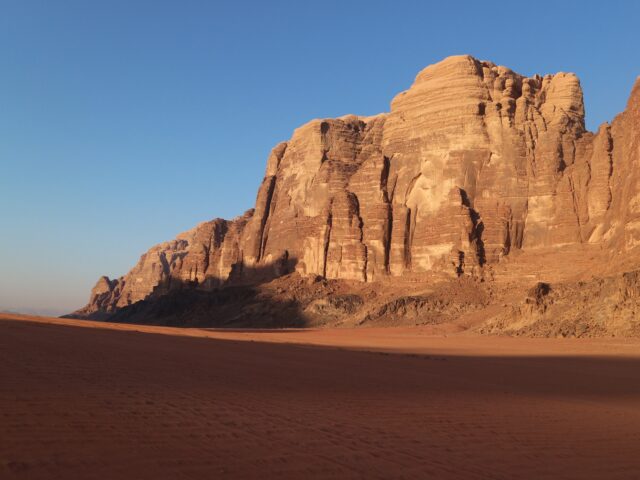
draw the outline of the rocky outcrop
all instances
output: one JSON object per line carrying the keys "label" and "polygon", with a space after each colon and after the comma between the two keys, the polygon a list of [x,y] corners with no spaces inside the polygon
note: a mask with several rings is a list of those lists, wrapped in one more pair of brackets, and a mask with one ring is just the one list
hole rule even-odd
{"label": "rocky outcrop", "polygon": [[291,139],[276,146],[269,157],[254,209],[235,219],[206,222],[168,242],[152,247],[129,273],[117,280],[100,279],[80,315],[107,312],[190,285],[206,291],[223,285],[255,283],[295,271],[301,275],[349,281],[373,282],[431,274],[480,277],[516,252],[570,247],[580,249],[590,245],[631,258],[640,243],[640,83],[636,83],[626,111],[594,133],[585,130],[582,91],[576,75],[565,73],[527,78],[507,68],[466,56],[454,56],[421,71],[410,88],[392,100],[390,113],[369,117],[347,116],[335,119],[314,120],[296,130]]}
{"label": "rocky outcrop", "polygon": [[481,333],[519,335],[538,337],[588,337],[603,336],[636,337],[640,336],[640,322],[638,318],[640,311],[640,271],[635,270],[614,276],[583,281],[550,285],[540,282],[528,292],[524,301],[508,306],[506,311],[487,320],[476,328]]}

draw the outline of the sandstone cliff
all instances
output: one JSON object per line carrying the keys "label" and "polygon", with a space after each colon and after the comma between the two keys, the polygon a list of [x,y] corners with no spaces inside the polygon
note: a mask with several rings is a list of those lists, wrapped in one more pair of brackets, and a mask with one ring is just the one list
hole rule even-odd
{"label": "sandstone cliff", "polygon": [[[168,242],[152,247],[129,273],[115,281],[102,276],[94,288],[88,305],[77,313],[83,316],[114,312],[123,307],[188,285],[207,292],[223,285],[256,284],[294,271],[303,276],[358,282],[426,281],[434,275],[509,281],[520,278],[529,263],[519,258],[548,258],[549,275],[559,278],[568,270],[579,275],[616,273],[610,269],[637,268],[640,263],[640,108],[640,82],[636,82],[625,112],[593,134],[585,129],[583,96],[578,78],[571,73],[525,77],[505,67],[466,56],[452,56],[421,71],[410,88],[392,100],[390,112],[370,117],[346,116],[335,119],[314,120],[296,130],[291,139],[276,146],[270,154],[254,208],[236,219],[208,221]],[[608,261],[592,262],[595,255]]]}

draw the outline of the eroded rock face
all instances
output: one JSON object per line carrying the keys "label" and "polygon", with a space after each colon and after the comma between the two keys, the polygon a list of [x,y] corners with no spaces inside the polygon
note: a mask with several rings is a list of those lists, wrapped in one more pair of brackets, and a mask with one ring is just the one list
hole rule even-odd
{"label": "eroded rock face", "polygon": [[227,283],[250,283],[283,275],[294,270],[304,275],[368,282],[431,272],[481,276],[487,266],[494,265],[515,251],[595,244],[626,254],[640,244],[640,83],[636,83],[625,112],[594,134],[585,130],[582,92],[578,78],[572,74],[525,77],[506,68],[465,56],[455,56],[428,67],[418,74],[412,87],[392,100],[390,113],[369,117],[347,116],[335,119],[314,120],[296,130],[291,139],[276,146],[270,155],[254,209],[231,221],[218,219],[201,224],[172,241],[152,247],[126,276],[114,281],[101,277],[82,313],[109,311],[187,285],[209,290]]}
{"label": "eroded rock face", "polygon": [[539,283],[528,291],[524,301],[512,304],[503,312],[485,321],[476,329],[479,333],[537,337],[596,337],[603,336],[636,337],[640,336],[640,323],[637,318],[640,307],[640,271],[636,270],[608,277],[553,285]]}

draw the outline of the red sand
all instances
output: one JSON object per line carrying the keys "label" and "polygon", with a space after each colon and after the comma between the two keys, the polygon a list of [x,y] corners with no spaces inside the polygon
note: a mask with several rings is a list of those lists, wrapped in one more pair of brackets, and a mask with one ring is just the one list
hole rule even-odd
{"label": "red sand", "polygon": [[252,332],[228,332],[115,325],[78,321],[4,316],[0,324],[0,478],[86,479],[279,478],[458,478],[463,479],[564,478],[640,478],[640,342],[632,340],[541,340],[482,337],[433,337],[418,328]]}

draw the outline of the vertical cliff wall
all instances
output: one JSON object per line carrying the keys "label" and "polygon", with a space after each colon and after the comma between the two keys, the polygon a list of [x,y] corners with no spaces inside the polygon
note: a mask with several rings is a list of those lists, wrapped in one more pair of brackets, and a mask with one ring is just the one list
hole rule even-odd
{"label": "vertical cliff wall", "polygon": [[583,96],[578,78],[570,73],[525,77],[507,68],[465,56],[455,56],[428,67],[418,74],[412,86],[392,100],[390,113],[369,117],[347,116],[335,119],[314,120],[296,130],[291,139],[276,146],[270,155],[254,209],[231,221],[215,219],[149,250],[128,274],[116,280],[100,278],[83,313],[110,311],[185,284],[211,289],[226,283],[258,282],[295,270],[302,274],[367,282],[431,272],[455,275],[477,275],[516,251],[532,251],[571,246],[601,245],[603,249],[626,256],[640,244],[640,189],[639,166],[640,86],[636,83],[625,112],[593,134],[585,129]]}

